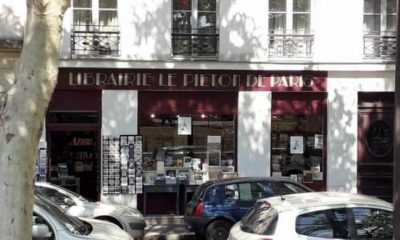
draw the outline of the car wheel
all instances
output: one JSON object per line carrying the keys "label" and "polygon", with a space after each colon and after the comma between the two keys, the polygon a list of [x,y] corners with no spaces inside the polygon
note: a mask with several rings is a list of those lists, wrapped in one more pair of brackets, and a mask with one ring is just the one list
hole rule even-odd
{"label": "car wheel", "polygon": [[225,220],[217,220],[212,222],[207,226],[206,230],[205,235],[206,240],[226,240],[228,237],[230,229],[232,225],[232,223]]}

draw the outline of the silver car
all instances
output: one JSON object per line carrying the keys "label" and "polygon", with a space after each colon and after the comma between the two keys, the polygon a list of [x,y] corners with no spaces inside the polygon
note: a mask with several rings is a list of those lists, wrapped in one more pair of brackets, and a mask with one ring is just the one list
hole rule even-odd
{"label": "silver car", "polygon": [[86,218],[90,218],[108,221],[117,225],[131,235],[135,239],[142,239],[144,236],[144,230],[146,226],[143,215],[136,209],[114,204],[98,202],[91,202],[80,195],[62,187],[46,182],[35,182],[35,190],[38,191],[46,196],[51,200],[55,202],[61,207],[65,209],[67,213],[73,216]]}
{"label": "silver car", "polygon": [[32,240],[44,240],[42,239],[51,240],[133,240],[133,238],[127,233],[114,224],[103,221],[91,219],[80,219],[67,214],[58,206],[44,197],[41,197],[40,194],[35,194],[33,213],[32,236]]}
{"label": "silver car", "polygon": [[302,193],[269,198],[259,200],[247,213],[242,220],[233,226],[230,231],[229,240],[257,240],[261,239],[286,240],[307,240],[346,239],[371,239],[376,240],[383,239],[387,240],[393,238],[393,209],[392,204],[373,197],[358,194],[331,192],[313,192],[309,193]]}

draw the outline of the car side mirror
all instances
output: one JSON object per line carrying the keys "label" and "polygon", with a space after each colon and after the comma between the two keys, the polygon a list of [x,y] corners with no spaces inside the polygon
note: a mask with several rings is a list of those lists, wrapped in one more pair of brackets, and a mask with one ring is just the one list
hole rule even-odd
{"label": "car side mirror", "polygon": [[64,204],[69,207],[74,205],[75,204],[73,200],[70,198],[64,198]]}
{"label": "car side mirror", "polygon": [[32,225],[32,239],[35,240],[40,240],[50,238],[52,235],[52,233],[49,228],[46,224],[38,223],[40,224],[36,224]]}

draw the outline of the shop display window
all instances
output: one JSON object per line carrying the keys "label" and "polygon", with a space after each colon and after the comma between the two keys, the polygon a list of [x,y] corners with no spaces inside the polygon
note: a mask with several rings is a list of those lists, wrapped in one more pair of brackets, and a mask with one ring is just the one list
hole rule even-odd
{"label": "shop display window", "polygon": [[[140,133],[143,137],[143,149],[145,177],[154,179],[146,179],[146,183],[153,183],[158,174],[164,173],[166,177],[171,177],[180,178],[199,183],[206,180],[217,177],[217,172],[226,171],[233,171],[235,162],[235,118],[233,115],[181,114],[163,114],[161,115],[153,114],[141,116],[140,127]],[[191,119],[190,124],[191,134],[180,134],[179,117]]]}
{"label": "shop display window", "polygon": [[278,176],[289,177],[293,180],[304,183],[323,182],[324,160],[324,133],[323,129],[324,123],[324,118],[319,114],[302,115],[300,114],[286,114],[284,115],[273,115],[272,120],[272,165],[271,167],[273,176]]}

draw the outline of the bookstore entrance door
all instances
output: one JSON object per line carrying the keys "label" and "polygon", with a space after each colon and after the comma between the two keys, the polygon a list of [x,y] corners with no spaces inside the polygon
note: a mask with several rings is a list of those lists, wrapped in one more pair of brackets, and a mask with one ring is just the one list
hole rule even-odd
{"label": "bookstore entrance door", "polygon": [[363,194],[375,196],[390,202],[392,201],[393,193],[393,160],[394,128],[394,93],[380,92],[372,93],[359,93],[358,120],[358,148],[357,171],[357,182],[358,192]]}
{"label": "bookstore entrance door", "polygon": [[97,200],[99,195],[99,157],[98,151],[99,149],[99,135],[98,131],[92,130],[69,130],[55,131],[50,130],[48,133],[48,137],[50,153],[50,172],[49,181],[62,185],[67,188],[80,194],[86,198],[92,200]]}

